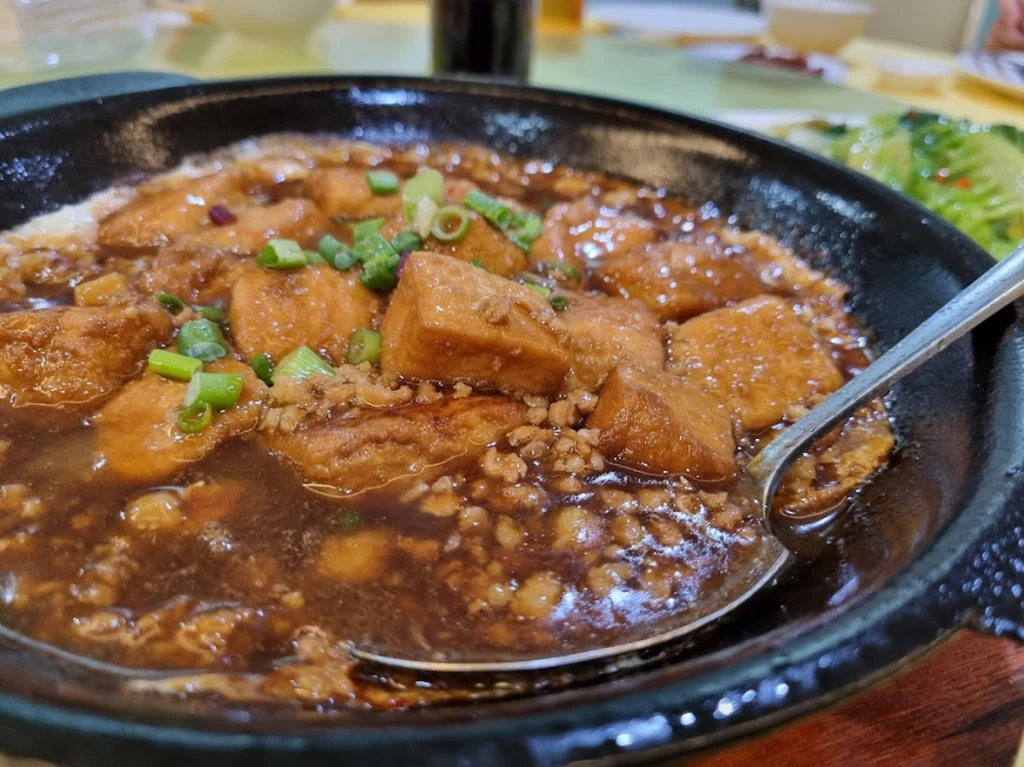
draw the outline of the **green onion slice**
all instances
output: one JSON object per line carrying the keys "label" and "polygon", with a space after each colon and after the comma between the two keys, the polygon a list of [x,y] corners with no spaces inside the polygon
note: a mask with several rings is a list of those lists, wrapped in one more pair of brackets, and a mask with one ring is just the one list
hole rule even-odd
{"label": "green onion slice", "polygon": [[539,268],[546,274],[557,272],[566,275],[575,283],[582,283],[583,279],[583,275],[579,269],[569,263],[558,261],[549,261],[540,263]]}
{"label": "green onion slice", "polygon": [[202,361],[191,357],[161,349],[155,349],[149,354],[148,363],[149,369],[158,374],[167,377],[185,381],[189,381],[202,367]]}
{"label": "green onion slice", "polygon": [[469,261],[470,265],[476,268],[482,269],[485,271],[487,271],[486,267],[480,259],[474,258]]}
{"label": "green onion slice", "polygon": [[362,522],[361,516],[358,511],[349,510],[336,515],[332,521],[335,528],[345,532],[350,532],[359,528]]}
{"label": "green onion slice", "polygon": [[360,281],[366,288],[379,293],[387,292],[395,287],[398,281],[397,270],[402,258],[396,252],[392,252],[379,255],[365,262],[360,275]]}
{"label": "green onion slice", "polygon": [[398,257],[398,253],[389,241],[384,238],[380,233],[375,232],[366,236],[357,243],[353,250],[354,258],[359,262],[365,264],[379,257],[392,256]]}
{"label": "green onion slice", "polygon": [[241,374],[235,373],[215,373],[199,372],[194,375],[186,391],[184,403],[185,408],[189,408],[197,404],[206,404],[212,407],[221,408],[229,408],[238,401],[243,387],[243,378]]}
{"label": "green onion slice", "polygon": [[335,370],[307,346],[303,345],[298,347],[283,358],[274,370],[271,379],[274,383],[282,377],[306,378],[311,375],[318,374],[333,376]]}
{"label": "green onion slice", "polygon": [[[403,189],[403,196],[405,220],[409,223],[414,222],[420,203],[425,199],[431,200],[437,208],[443,204],[444,186],[444,176],[436,170],[428,168],[421,168],[413,178],[407,181]],[[425,237],[421,229],[417,228],[421,235]]]}
{"label": "green onion slice", "polygon": [[356,259],[351,249],[330,234],[325,234],[318,243],[318,251],[320,255],[327,263],[340,270],[345,270],[350,268],[357,263]]}
{"label": "green onion slice", "polygon": [[213,415],[211,404],[203,403],[198,403],[190,407],[186,407],[179,411],[177,418],[177,424],[179,429],[183,432],[191,434],[201,432],[211,424]]}
{"label": "green onion slice", "polygon": [[207,319],[187,321],[180,329],[176,338],[176,344],[179,352],[187,356],[206,362],[227,356],[228,350],[223,334],[218,326],[213,322]]}
{"label": "green onion slice", "polygon": [[374,234],[378,234],[386,222],[386,218],[381,217],[363,220],[352,224],[353,238],[353,242],[357,245],[364,239],[369,236]]}
{"label": "green onion slice", "polygon": [[160,293],[157,297],[158,302],[166,308],[172,315],[176,315],[188,307],[186,303],[178,297],[168,293]]}
{"label": "green onion slice", "polygon": [[268,353],[264,352],[251,357],[248,361],[249,366],[252,368],[258,378],[266,384],[271,385],[274,367],[272,359]]}
{"label": "green onion slice", "polygon": [[395,236],[391,241],[392,247],[401,255],[422,249],[422,238],[415,232],[406,230]]}
{"label": "green onion slice", "polygon": [[357,365],[363,362],[377,363],[380,358],[382,342],[382,336],[378,331],[365,327],[360,327],[353,332],[347,348],[346,357],[346,363],[353,365]]}
{"label": "green onion slice", "polygon": [[448,243],[457,242],[465,238],[468,233],[472,222],[469,211],[459,206],[445,206],[438,211],[431,225],[431,234],[439,241]]}
{"label": "green onion slice", "polygon": [[367,182],[372,192],[377,195],[386,195],[396,193],[399,189],[399,180],[396,174],[385,170],[369,171],[366,175]]}
{"label": "green onion slice", "polygon": [[306,266],[308,262],[306,254],[298,243],[293,240],[281,239],[270,239],[257,259],[257,264],[271,269],[291,269]]}
{"label": "green onion slice", "polygon": [[565,296],[558,295],[554,295],[549,298],[549,303],[556,312],[561,312],[567,310],[569,303]]}
{"label": "green onion slice", "polygon": [[466,207],[475,212],[500,230],[505,231],[511,224],[513,220],[513,212],[511,208],[492,197],[478,190],[472,190],[466,196],[464,203]]}
{"label": "green onion slice", "polygon": [[438,204],[433,199],[424,197],[419,203],[412,220],[412,228],[420,237],[424,239],[429,236],[433,222],[439,209]]}
{"label": "green onion slice", "polygon": [[325,259],[321,256],[317,250],[305,249],[304,250],[307,265],[315,265],[325,263]]}
{"label": "green onion slice", "polygon": [[213,306],[192,305],[191,309],[203,318],[219,324],[227,320],[227,313],[219,307]]}
{"label": "green onion slice", "polygon": [[531,283],[525,283],[524,287],[534,292],[544,298],[548,298],[551,293],[551,289],[545,286]]}

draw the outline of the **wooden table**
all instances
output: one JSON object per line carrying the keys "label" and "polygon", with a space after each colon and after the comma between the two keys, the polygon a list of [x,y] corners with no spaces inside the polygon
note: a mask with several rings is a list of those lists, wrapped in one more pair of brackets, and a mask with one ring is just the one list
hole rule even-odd
{"label": "wooden table", "polygon": [[[674,763],[704,767],[789,766],[960,767],[1010,767],[1019,748],[1024,720],[1024,648],[1010,642],[964,632],[940,648],[908,672],[834,708],[724,750]],[[780,78],[771,88],[747,66],[681,60],[672,44],[642,44],[593,35],[575,39],[555,34],[538,39],[534,80],[540,84],[626,98],[666,108],[716,116],[725,112],[806,111],[874,114],[910,106],[985,121],[1011,122],[1024,127],[1024,104],[952,77],[937,94],[878,90],[873,61],[886,55],[939,59],[953,65],[950,55],[868,40],[855,41],[842,55],[851,68],[845,87],[829,85],[807,78]],[[113,61],[108,69],[156,69],[212,78],[329,71],[422,74],[427,64],[426,6],[422,3],[396,2],[342,8],[339,20],[321,31],[318,50],[272,50],[235,45],[219,31],[203,25],[161,32],[135,62]],[[80,74],[89,70],[1,71],[0,88],[51,78]],[[39,763],[0,758],[0,767],[25,767]]]}

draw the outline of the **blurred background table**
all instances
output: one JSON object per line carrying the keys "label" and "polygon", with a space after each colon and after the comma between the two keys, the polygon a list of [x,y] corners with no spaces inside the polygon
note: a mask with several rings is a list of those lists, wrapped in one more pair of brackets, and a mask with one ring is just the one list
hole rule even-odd
{"label": "blurred background table", "polygon": [[[983,121],[1008,122],[1024,127],[1024,104],[953,75],[934,93],[885,89],[878,85],[874,62],[883,57],[917,58],[955,66],[952,54],[867,39],[856,40],[839,54],[849,70],[842,84],[829,83],[805,75],[756,65],[705,60],[688,55],[677,40],[632,40],[585,26],[583,35],[542,28],[534,49],[533,84],[614,97],[679,111],[742,122],[782,120],[791,115],[868,115],[895,112],[910,106]],[[738,767],[751,764],[832,766],[1009,765],[1014,763],[1024,723],[1024,650],[1011,642],[964,633],[951,640],[903,675],[834,708],[745,743],[685,762],[703,767]],[[411,2],[366,3],[340,7],[334,19],[323,25],[307,46],[241,39],[203,22],[201,13],[181,14],[170,0],[164,1],[154,33],[103,42],[121,46],[121,55],[106,64],[29,66],[20,55],[8,6],[0,5],[0,89],[71,76],[113,71],[153,70],[209,79],[315,73],[427,74],[429,65],[427,4]],[[0,758],[0,767],[29,764]]]}

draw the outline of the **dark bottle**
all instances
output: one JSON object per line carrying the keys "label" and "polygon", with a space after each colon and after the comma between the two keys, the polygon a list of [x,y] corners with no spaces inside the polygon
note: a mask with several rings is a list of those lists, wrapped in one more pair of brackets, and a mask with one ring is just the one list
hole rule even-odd
{"label": "dark bottle", "polygon": [[528,80],[533,31],[533,0],[432,0],[432,54],[434,75],[479,75],[524,81]]}

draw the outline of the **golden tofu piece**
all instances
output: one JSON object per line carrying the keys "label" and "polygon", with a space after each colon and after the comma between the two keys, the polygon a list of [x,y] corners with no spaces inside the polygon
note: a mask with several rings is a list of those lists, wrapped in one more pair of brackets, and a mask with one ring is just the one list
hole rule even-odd
{"label": "golden tofu piece", "polygon": [[507,236],[475,213],[470,213],[471,225],[465,237],[460,241],[453,243],[444,243],[432,237],[428,238],[424,246],[425,250],[453,257],[466,262],[478,260],[486,271],[505,277],[509,277],[525,270],[528,264],[526,253],[510,241]]}
{"label": "golden tofu piece", "polygon": [[121,481],[144,484],[168,480],[211,452],[225,440],[256,428],[267,394],[267,387],[257,379],[249,366],[233,360],[221,360],[204,366],[207,372],[242,374],[244,383],[239,401],[231,407],[213,414],[212,423],[200,432],[189,434],[182,431],[176,423],[189,383],[162,377],[150,371],[123,387],[94,417],[100,470],[111,474]]}
{"label": "golden tofu piece", "polygon": [[154,301],[146,300],[93,307],[74,307],[0,313],[0,399],[15,407],[36,406],[70,408],[87,404],[110,393],[125,379],[136,373],[150,349],[171,336],[172,322],[166,310]]}
{"label": "golden tofu piece", "polygon": [[250,269],[238,279],[231,291],[230,314],[231,335],[239,351],[247,358],[265,351],[276,362],[300,345],[306,345],[337,364],[343,362],[350,337],[356,328],[371,325],[380,307],[380,299],[360,284],[357,270],[339,272],[326,264],[292,270],[278,271],[263,269]]}
{"label": "golden tofu piece", "polygon": [[379,217],[392,218],[402,215],[403,205],[401,192],[385,195],[377,195],[370,189],[367,179],[367,170],[363,169],[340,167],[313,170],[305,180],[304,191],[327,215],[336,215],[348,219],[355,220]]}
{"label": "golden tofu piece", "polygon": [[380,328],[383,338],[381,369],[410,378],[447,382],[464,381],[498,388],[544,394],[560,391],[569,368],[569,341],[566,327],[546,299],[523,286],[450,257],[420,251],[409,258]]}
{"label": "golden tofu piece", "polygon": [[189,251],[196,251],[205,249],[236,254],[258,254],[269,239],[276,238],[297,240],[302,247],[314,247],[322,236],[330,227],[330,220],[313,201],[304,199],[286,199],[269,205],[244,208],[234,211],[238,221],[232,224],[206,227],[200,231],[179,238],[177,247]]}
{"label": "golden tofu piece", "polygon": [[565,262],[586,275],[588,264],[595,260],[623,253],[658,241],[659,234],[652,222],[612,209],[604,209],[596,198],[586,197],[569,203],[560,203],[553,206],[546,212],[541,236],[533,243],[530,254],[531,265],[549,262]]}
{"label": "golden tofu piece", "polygon": [[843,383],[843,376],[829,355],[819,344],[788,302],[775,296],[762,296],[729,308],[713,311],[682,324],[672,335],[670,350],[670,369],[724,403],[746,432],[759,432],[782,421],[787,408],[793,405],[808,405],[814,398],[836,391]]}
{"label": "golden tofu piece", "polygon": [[716,482],[728,479],[736,472],[735,447],[729,415],[725,408],[693,385],[665,371],[647,371],[621,364],[612,373],[601,390],[598,404],[587,420],[587,427],[600,429],[599,450],[611,460],[642,471],[684,476],[697,481]]}
{"label": "golden tofu piece", "polygon": [[657,244],[631,250],[596,264],[593,274],[593,284],[609,294],[641,300],[663,320],[684,319],[761,294],[765,291],[759,279],[738,260],[729,256],[720,247],[704,242],[674,242]]}
{"label": "golden tofu piece", "polygon": [[235,173],[224,171],[196,179],[189,180],[152,192],[142,191],[135,198],[103,220],[98,229],[98,244],[105,247],[122,247],[143,248],[163,246],[173,242],[183,235],[214,227],[209,219],[209,208],[215,205],[235,206],[248,201],[243,177]]}
{"label": "golden tofu piece", "polygon": [[161,249],[150,261],[148,268],[135,275],[134,286],[143,293],[153,296],[168,292],[187,303],[208,304],[227,300],[233,284],[246,271],[257,268],[253,259],[246,259],[233,253],[206,248],[197,250],[178,247]]}
{"label": "golden tofu piece", "polygon": [[347,494],[380,487],[400,478],[430,477],[447,470],[446,463],[455,460],[473,461],[510,430],[523,424],[527,407],[518,401],[498,396],[472,396],[429,404],[413,404],[389,410],[365,410],[355,417],[341,417],[300,427],[290,432],[268,432],[265,436],[269,447],[295,464],[307,481],[331,486]]}
{"label": "golden tofu piece", "polygon": [[568,391],[580,388],[595,392],[618,364],[628,362],[645,369],[660,370],[664,367],[665,354],[657,317],[641,302],[612,297],[575,293],[565,295],[569,306],[559,316],[569,329],[571,345],[571,368],[564,387]]}

